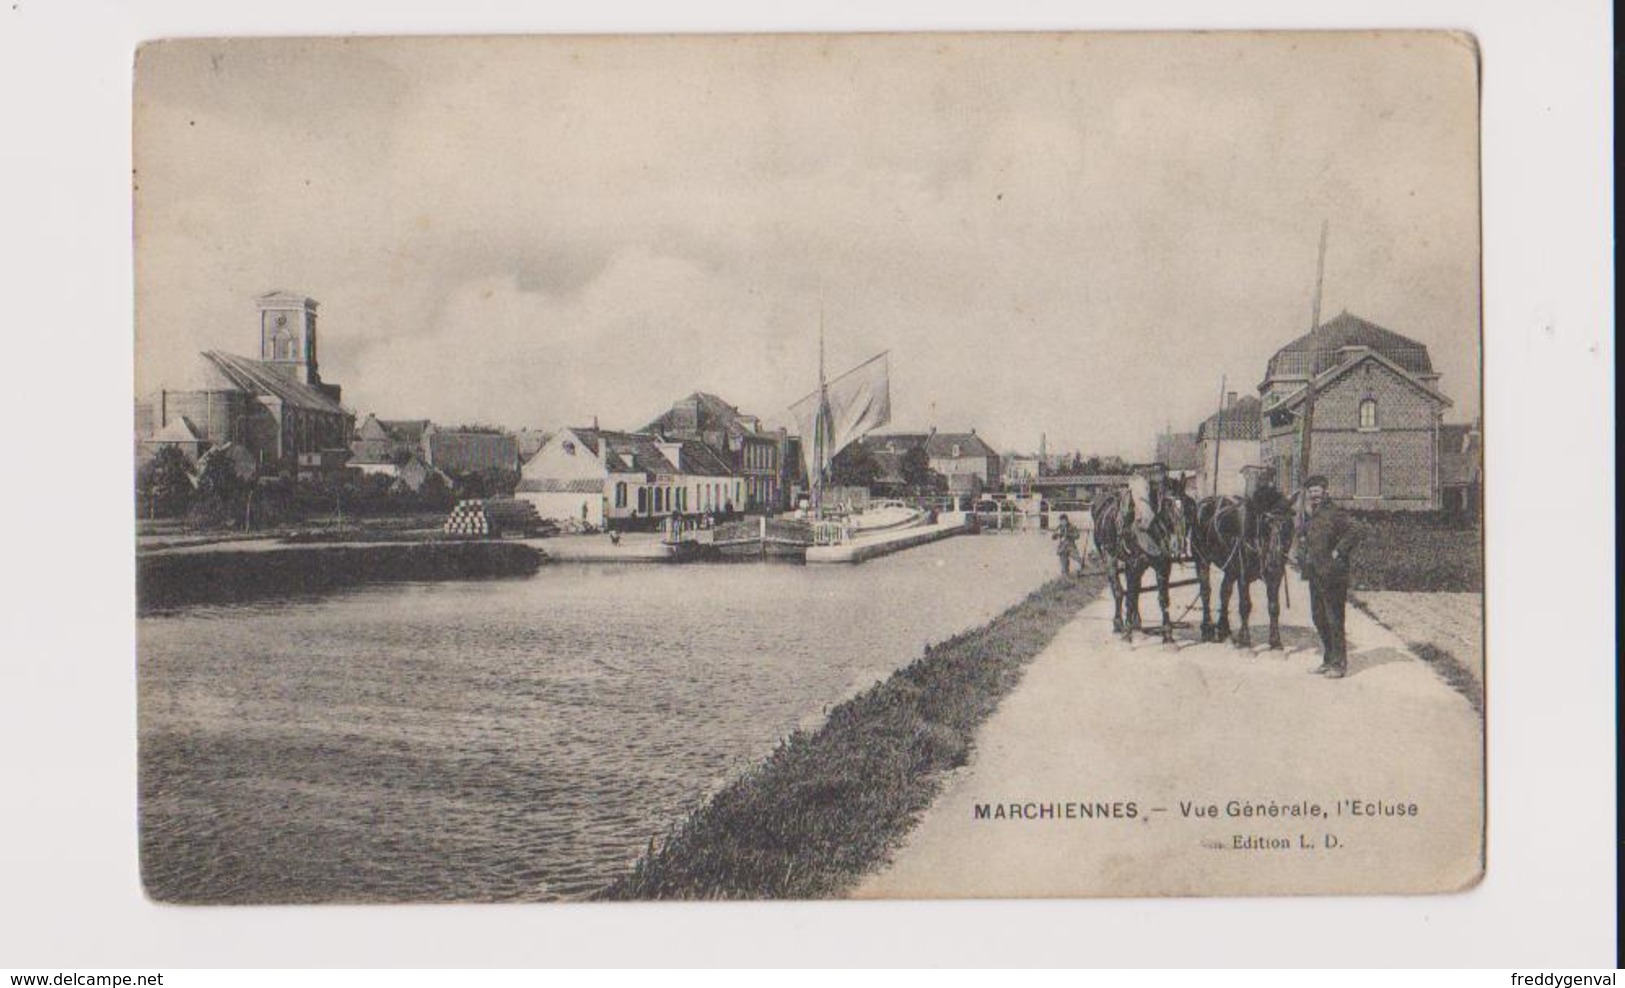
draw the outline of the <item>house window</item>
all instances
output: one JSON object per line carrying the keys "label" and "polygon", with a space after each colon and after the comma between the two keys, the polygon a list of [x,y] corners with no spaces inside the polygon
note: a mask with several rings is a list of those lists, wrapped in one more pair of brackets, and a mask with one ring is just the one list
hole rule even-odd
{"label": "house window", "polygon": [[1377,498],[1381,496],[1381,459],[1379,453],[1366,453],[1355,456],[1355,498]]}
{"label": "house window", "polygon": [[637,513],[646,515],[649,514],[649,489],[644,487],[639,487],[637,494]]}
{"label": "house window", "polygon": [[615,490],[615,506],[618,508],[625,508],[627,504],[627,484],[624,482],[617,482]]}
{"label": "house window", "polygon": [[1378,427],[1377,414],[1377,402],[1371,398],[1365,398],[1359,406],[1359,429],[1375,431]]}

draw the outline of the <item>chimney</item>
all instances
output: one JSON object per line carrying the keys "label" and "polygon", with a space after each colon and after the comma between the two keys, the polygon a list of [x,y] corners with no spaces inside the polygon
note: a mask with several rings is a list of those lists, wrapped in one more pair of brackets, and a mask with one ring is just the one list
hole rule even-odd
{"label": "chimney", "polygon": [[1225,405],[1226,409],[1232,408],[1236,403],[1238,395],[1238,392],[1230,391],[1226,395]]}

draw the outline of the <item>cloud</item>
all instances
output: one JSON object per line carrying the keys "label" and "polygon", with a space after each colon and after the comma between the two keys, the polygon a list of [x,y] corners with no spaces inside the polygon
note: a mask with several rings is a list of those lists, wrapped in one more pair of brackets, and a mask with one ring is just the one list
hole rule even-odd
{"label": "cloud", "polygon": [[638,426],[690,390],[712,390],[771,420],[814,383],[821,308],[832,372],[890,348],[898,423],[977,429],[1001,445],[1071,447],[1135,453],[1165,427],[1188,428],[1211,410],[1221,374],[1236,391],[1252,387],[1271,351],[1307,328],[1319,221],[1332,221],[1325,308],[1347,308],[1430,344],[1461,415],[1477,410],[1476,90],[1470,64],[1453,44],[1392,36],[1129,36],[500,39],[230,43],[218,74],[209,41],[162,47],[138,93],[138,382],[152,387],[197,348],[254,349],[253,296],[276,286],[307,292],[322,301],[324,370],[362,412],[547,426],[598,416],[606,424]]}

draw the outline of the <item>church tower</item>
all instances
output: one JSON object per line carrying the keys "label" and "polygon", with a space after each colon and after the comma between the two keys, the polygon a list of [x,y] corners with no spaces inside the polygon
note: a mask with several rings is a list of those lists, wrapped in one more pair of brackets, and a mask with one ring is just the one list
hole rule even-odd
{"label": "church tower", "polygon": [[255,299],[260,316],[261,336],[260,360],[293,379],[320,388],[317,358],[316,316],[318,303],[313,299],[293,293],[274,291]]}

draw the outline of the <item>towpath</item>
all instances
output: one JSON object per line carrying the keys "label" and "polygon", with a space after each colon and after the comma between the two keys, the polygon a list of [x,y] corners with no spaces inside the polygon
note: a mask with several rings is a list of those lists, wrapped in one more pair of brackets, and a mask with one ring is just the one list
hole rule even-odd
{"label": "towpath", "polygon": [[[1307,672],[1319,663],[1318,639],[1309,620],[1307,587],[1293,575],[1290,608],[1282,612],[1286,652],[1195,642],[1198,607],[1174,647],[1146,637],[1128,645],[1112,633],[1110,594],[1085,609],[1030,666],[1022,682],[983,727],[971,762],[955,774],[887,868],[865,880],[854,893],[858,898],[1410,892],[1448,891],[1469,887],[1480,873],[1483,827],[1483,722],[1468,703],[1384,626],[1349,607],[1350,676],[1333,682]],[[1253,613],[1255,639],[1265,639],[1267,616],[1260,598]],[[1176,615],[1192,597],[1195,588],[1175,590]],[[1157,612],[1153,593],[1141,599],[1148,624]]]}

